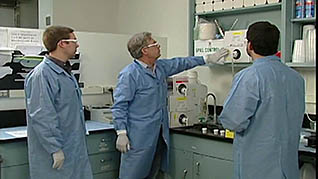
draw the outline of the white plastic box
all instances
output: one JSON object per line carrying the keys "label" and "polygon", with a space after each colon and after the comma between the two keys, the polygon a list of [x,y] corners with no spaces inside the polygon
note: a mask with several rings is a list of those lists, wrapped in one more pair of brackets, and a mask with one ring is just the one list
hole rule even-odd
{"label": "white plastic box", "polygon": [[254,0],[243,0],[244,6],[245,7],[249,7],[254,6],[255,3]]}
{"label": "white plastic box", "polygon": [[232,0],[232,6],[234,9],[237,8],[242,8],[244,4],[243,0]]}
{"label": "white plastic box", "polygon": [[254,0],[255,5],[265,5],[266,4],[266,0]]}
{"label": "white plastic box", "polygon": [[204,11],[204,5],[202,4],[196,4],[196,9],[195,7],[196,11],[195,9],[196,13],[203,13]]}
{"label": "white plastic box", "polygon": [[224,0],[222,5],[224,10],[231,9],[232,9],[232,0]]}
{"label": "white plastic box", "polygon": [[267,0],[268,5],[269,4],[274,3],[279,3],[280,0]]}
{"label": "white plastic box", "polygon": [[214,11],[218,11],[223,10],[223,4],[222,0],[215,0],[213,4],[213,9]]}
{"label": "white plastic box", "polygon": [[208,2],[202,6],[204,6],[204,12],[209,12],[213,11],[213,7],[212,2]]}

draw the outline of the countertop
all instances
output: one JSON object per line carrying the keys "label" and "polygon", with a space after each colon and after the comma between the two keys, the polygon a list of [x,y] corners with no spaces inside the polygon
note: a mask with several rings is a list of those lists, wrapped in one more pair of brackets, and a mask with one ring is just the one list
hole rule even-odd
{"label": "countertop", "polygon": [[[172,128],[170,130],[171,133],[175,133],[179,134],[188,135],[196,137],[209,139],[214,140],[222,141],[226,142],[233,143],[233,139],[224,137],[219,135],[214,135],[213,132],[213,128],[215,127],[208,127],[208,132],[205,134],[204,135],[201,131],[202,126],[198,125],[197,126],[193,126],[178,127]],[[299,151],[302,152],[316,153],[316,148],[310,147],[308,147],[304,141],[301,141],[299,145]],[[311,132],[310,131],[306,129],[302,129],[301,132],[301,136],[309,136]],[[219,127],[219,129],[223,129],[221,128]]]}
{"label": "countertop", "polygon": [[[27,136],[27,127],[25,126],[20,126],[22,127],[18,127],[2,128],[0,130],[0,141],[12,140],[13,139],[26,138]],[[85,122],[86,128],[86,133],[88,136],[90,132],[103,130],[107,130],[114,129],[114,128],[112,124],[96,121],[89,120]]]}

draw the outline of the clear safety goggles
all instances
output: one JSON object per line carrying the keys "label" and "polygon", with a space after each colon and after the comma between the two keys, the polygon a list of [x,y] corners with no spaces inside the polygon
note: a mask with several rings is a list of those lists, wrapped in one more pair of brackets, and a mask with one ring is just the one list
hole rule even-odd
{"label": "clear safety goggles", "polygon": [[78,40],[76,39],[63,39],[60,41],[67,42],[72,42],[77,44],[78,42]]}
{"label": "clear safety goggles", "polygon": [[150,44],[145,47],[146,48],[155,47],[159,47],[160,45],[157,41],[156,43]]}

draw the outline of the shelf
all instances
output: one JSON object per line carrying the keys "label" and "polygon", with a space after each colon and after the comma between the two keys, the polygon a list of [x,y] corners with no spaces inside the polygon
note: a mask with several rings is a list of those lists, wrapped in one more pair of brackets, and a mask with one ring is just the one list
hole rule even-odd
{"label": "shelf", "polygon": [[[211,67],[223,67],[228,68],[232,67],[232,64],[230,63],[226,63],[224,64],[206,64],[206,66]],[[244,68],[249,66],[253,64],[251,63],[235,63],[233,64],[234,68]]]}
{"label": "shelf", "polygon": [[207,15],[215,15],[213,16],[220,15],[229,15],[245,13],[250,13],[255,12],[276,10],[281,9],[281,3],[273,3],[275,4],[257,5],[258,6],[245,7],[233,9],[229,9],[225,10],[214,11],[202,13],[197,13],[194,15],[200,15],[198,16]]}
{"label": "shelf", "polygon": [[286,65],[290,67],[301,68],[315,68],[316,66],[316,64],[301,63],[295,63],[287,62]]}
{"label": "shelf", "polygon": [[291,22],[296,23],[303,23],[301,24],[309,23],[313,23],[317,20],[316,19],[315,17],[311,18],[297,18],[291,19]]}

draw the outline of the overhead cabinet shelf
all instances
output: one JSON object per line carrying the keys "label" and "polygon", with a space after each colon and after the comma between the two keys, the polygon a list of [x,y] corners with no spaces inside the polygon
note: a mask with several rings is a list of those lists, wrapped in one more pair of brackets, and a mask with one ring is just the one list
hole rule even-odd
{"label": "overhead cabinet shelf", "polygon": [[[191,0],[192,6],[191,11],[192,17],[190,21],[190,49],[191,55],[195,54],[197,34],[193,30],[196,18],[202,18],[212,22],[217,20],[219,25],[222,27],[224,31],[234,30],[242,30],[247,29],[250,24],[259,21],[268,21],[276,25],[279,29],[281,33],[279,47],[279,51],[281,51],[281,59],[287,66],[298,68],[312,68],[316,67],[315,62],[316,58],[312,59],[312,55],[311,51],[305,54],[310,54],[308,59],[307,55],[306,58],[298,63],[292,61],[298,58],[293,57],[294,44],[296,40],[303,40],[303,30],[304,26],[316,25],[316,13],[311,17],[306,14],[307,18],[296,18],[296,0],[282,0],[279,2],[245,7],[244,1],[240,7],[236,8],[232,5],[232,9],[225,9],[230,6],[219,7],[215,8],[215,1],[212,1],[212,4],[209,8],[209,0],[204,1],[198,0]],[[253,63],[248,63],[236,62],[233,67],[247,67]],[[232,64],[225,64],[224,67],[232,67]],[[212,67],[221,67],[221,65],[215,65]],[[194,11],[198,10],[197,13]],[[306,39],[308,43],[308,39]],[[315,9],[316,11],[316,4]]]}
{"label": "overhead cabinet shelf", "polygon": [[291,67],[300,68],[315,68],[316,66],[316,64],[312,64],[302,63],[292,63],[289,62],[285,64]]}
{"label": "overhead cabinet shelf", "polygon": [[281,3],[275,3],[275,4],[257,5],[258,6],[245,7],[232,9],[222,10],[208,12],[202,13],[196,13],[195,15],[203,16],[206,15],[220,16],[223,15],[232,15],[244,13],[250,13],[262,11],[269,11],[281,9]]}
{"label": "overhead cabinet shelf", "polygon": [[315,17],[311,18],[296,18],[298,19],[294,18],[296,19],[291,19],[291,22],[298,23],[304,23],[302,24],[309,23],[313,23],[317,20],[316,19]]}

